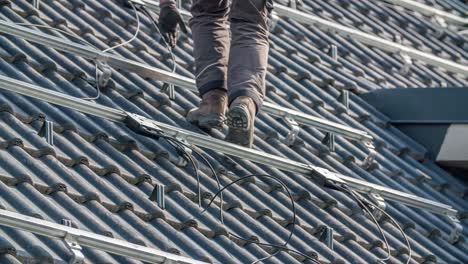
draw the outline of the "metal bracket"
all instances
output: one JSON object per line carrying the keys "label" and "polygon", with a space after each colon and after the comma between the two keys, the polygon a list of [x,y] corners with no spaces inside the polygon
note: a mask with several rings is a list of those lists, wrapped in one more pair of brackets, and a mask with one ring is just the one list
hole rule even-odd
{"label": "metal bracket", "polygon": [[161,89],[161,91],[169,96],[170,100],[175,100],[175,88],[173,84],[165,83],[164,83]]}
{"label": "metal bracket", "polygon": [[286,123],[291,127],[291,129],[287,136],[285,140],[285,144],[286,144],[289,146],[293,145],[296,141],[300,132],[300,127],[298,123],[292,117],[288,116],[286,116],[285,119]]}
{"label": "metal bracket", "polygon": [[288,5],[290,8],[297,9],[297,6],[301,6],[303,4],[301,0],[289,0]]}
{"label": "metal bracket", "polygon": [[338,61],[338,47],[336,45],[332,44],[330,48],[330,54],[334,61]]}
{"label": "metal bracket", "polygon": [[449,242],[452,243],[453,243],[457,242],[462,234],[463,228],[462,224],[456,216],[448,216],[454,226],[449,236]]}
{"label": "metal bracket", "polygon": [[343,105],[344,105],[346,109],[346,113],[348,113],[349,109],[349,91],[347,90],[341,90],[341,94],[339,98],[339,99]]}
{"label": "metal bracket", "polygon": [[409,73],[411,68],[413,64],[413,62],[411,58],[408,54],[404,53],[401,51],[398,53],[401,58],[402,58],[403,62],[403,64],[399,71],[401,74],[405,75]]}
{"label": "metal bracket", "polygon": [[323,144],[327,144],[327,147],[328,145],[330,151],[333,152],[336,150],[335,141],[335,134],[330,132],[327,132],[323,140],[322,141]]}
{"label": "metal bracket", "polygon": [[[371,201],[379,208],[383,210],[387,209],[386,208],[386,204],[384,199],[380,194],[373,192],[369,192],[368,195]],[[379,210],[374,210],[372,213],[377,220],[380,220],[383,215]]]}
{"label": "metal bracket", "polygon": [[436,16],[432,19],[440,26],[436,28],[435,35],[438,38],[440,38],[444,36],[445,34],[445,30],[448,26],[445,19],[444,18],[439,16]]}
{"label": "metal bracket", "polygon": [[156,184],[152,193],[149,198],[152,201],[156,201],[158,205],[161,209],[165,210],[165,186],[161,184]]}
{"label": "metal bracket", "polygon": [[326,243],[327,247],[329,247],[332,251],[334,247],[333,242],[334,242],[333,237],[334,229],[330,227],[327,226],[323,231],[321,235],[319,240]]}
{"label": "metal bracket", "polygon": [[366,157],[361,163],[361,167],[366,170],[368,170],[375,160],[377,155],[377,153],[373,144],[372,141],[364,141],[363,143],[369,151],[369,153]]}
{"label": "metal bracket", "polygon": [[[81,246],[79,245],[77,241],[76,236],[68,233],[66,233],[65,237],[64,235],[64,240],[70,250],[71,250],[72,256],[69,262],[69,264],[83,264],[85,259],[83,254]],[[62,225],[69,226],[67,227],[72,227],[72,221],[67,219],[62,219]]]}
{"label": "metal bracket", "polygon": [[53,122],[45,120],[45,121],[40,130],[39,131],[39,136],[44,137],[47,143],[51,145],[54,145],[54,137]]}
{"label": "metal bracket", "polygon": [[33,5],[35,9],[39,9],[40,7],[40,2],[42,1],[38,0],[33,0]]}
{"label": "metal bracket", "polygon": [[99,87],[105,87],[108,83],[110,79],[112,74],[112,70],[110,66],[108,65],[106,61],[98,60],[96,65],[97,69],[97,83]]}

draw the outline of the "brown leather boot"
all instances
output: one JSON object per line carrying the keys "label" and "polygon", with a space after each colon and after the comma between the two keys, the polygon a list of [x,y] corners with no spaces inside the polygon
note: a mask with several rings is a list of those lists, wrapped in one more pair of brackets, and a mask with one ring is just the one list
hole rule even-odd
{"label": "brown leather boot", "polygon": [[229,130],[225,140],[239,145],[251,148],[253,144],[254,138],[254,125],[256,110],[256,106],[253,100],[250,97],[242,96],[237,98],[232,102],[227,115],[227,123]]}
{"label": "brown leather boot", "polygon": [[202,100],[199,107],[193,109],[188,112],[187,116],[187,120],[192,123],[202,128],[209,129],[213,128],[220,129],[223,127],[223,123],[225,120],[225,114],[227,106],[227,91],[219,89],[215,89],[209,91],[202,96]]}

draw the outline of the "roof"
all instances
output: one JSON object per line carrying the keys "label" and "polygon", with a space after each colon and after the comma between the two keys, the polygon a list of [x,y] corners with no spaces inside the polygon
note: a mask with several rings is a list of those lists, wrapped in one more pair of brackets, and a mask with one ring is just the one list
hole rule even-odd
{"label": "roof", "polygon": [[[197,203],[195,171],[189,166],[179,164],[179,155],[169,144],[133,133],[126,126],[2,90],[0,94],[0,207],[9,210],[59,223],[61,219],[70,219],[78,228],[198,259],[218,263],[250,263],[269,254],[270,248],[229,238],[217,219],[217,205],[202,215]],[[401,74],[402,60],[398,54],[390,54],[291,20],[281,19],[272,34],[267,91],[267,97],[274,103],[369,132],[376,139],[377,157],[372,166],[361,166],[368,152],[360,143],[337,137],[336,151],[332,152],[321,142],[326,134],[314,128],[302,126],[299,141],[288,147],[283,139],[290,129],[282,119],[260,113],[256,125],[255,149],[322,167],[347,175],[448,204],[458,210],[464,229],[459,241],[449,242],[448,236],[453,228],[448,218],[388,201],[387,211],[401,223],[410,239],[413,249],[412,263],[467,263],[467,185],[426,157],[426,149],[389,124],[388,118],[361,99],[359,95],[370,90],[413,87],[424,88],[434,86],[467,87],[466,77],[415,61],[408,75]],[[339,192],[320,188],[303,175],[284,172],[240,159],[230,159],[213,151],[205,150],[220,175],[223,185],[250,173],[269,173],[280,177],[290,188],[296,201],[298,224],[289,248],[314,256],[324,263],[370,263],[386,254],[377,229],[352,199]],[[440,37],[438,25],[428,17],[379,1],[304,1],[303,11],[391,40],[400,33],[403,44],[467,65],[466,39],[449,26]],[[41,1],[40,12],[32,7],[32,0],[2,0],[0,4],[0,18],[4,20],[45,24],[63,29],[67,28],[102,50],[132,36],[136,27],[133,11],[114,1],[75,0],[71,1]],[[78,97],[94,97],[94,63],[81,58],[3,34],[0,38],[0,74]],[[232,232],[276,244],[282,244],[288,235],[292,215],[287,195],[270,181],[256,179],[235,185],[225,192],[226,206],[225,223]],[[184,115],[199,102],[198,96],[188,90],[176,89],[176,98],[173,102],[160,89],[163,83],[123,71],[112,71],[112,78],[96,103],[140,114],[170,124],[203,133],[185,121]],[[37,262],[68,262],[71,253],[62,241],[45,238],[15,229],[0,227],[0,263]],[[170,56],[146,17],[141,14],[142,28],[137,40],[115,51],[120,55],[168,70],[171,65]],[[391,263],[405,263],[408,253],[399,231],[385,218],[380,221],[391,243]],[[175,52],[179,66],[176,72],[193,78],[192,41],[183,35]],[[140,262],[85,248],[84,253],[89,263],[136,263]],[[216,182],[207,167],[201,166],[204,205],[217,190]],[[166,211],[148,199],[156,183],[166,184]],[[295,253],[281,252],[267,262],[272,263],[299,263],[305,260]],[[54,146],[49,145],[38,132],[46,119],[54,122]],[[460,16],[467,6],[462,1],[436,1],[442,7]],[[329,249],[319,238],[326,227],[334,228],[334,250]],[[349,112],[339,99],[342,90],[350,90]],[[328,54],[331,44],[338,46],[339,58],[336,62]],[[65,37],[56,32],[45,30],[48,34]],[[222,137],[221,132],[213,132],[214,137]]]}

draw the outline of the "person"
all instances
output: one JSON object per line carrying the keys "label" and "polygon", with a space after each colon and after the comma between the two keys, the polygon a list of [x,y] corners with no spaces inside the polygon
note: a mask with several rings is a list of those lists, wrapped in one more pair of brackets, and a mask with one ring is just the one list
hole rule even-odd
{"label": "person", "polygon": [[[248,147],[252,147],[254,138],[254,126],[255,118],[262,105],[265,95],[265,80],[268,62],[269,40],[269,19],[273,6],[273,0],[193,0],[191,9],[192,17],[189,23],[193,35],[196,83],[201,99],[200,106],[189,111],[186,119],[202,128],[208,129],[215,128],[222,128],[224,121],[228,126],[227,141]],[[173,47],[176,45],[178,24],[183,30],[183,22],[174,2],[170,0],[161,0],[159,23],[163,35]],[[231,24],[228,28],[228,17]]]}

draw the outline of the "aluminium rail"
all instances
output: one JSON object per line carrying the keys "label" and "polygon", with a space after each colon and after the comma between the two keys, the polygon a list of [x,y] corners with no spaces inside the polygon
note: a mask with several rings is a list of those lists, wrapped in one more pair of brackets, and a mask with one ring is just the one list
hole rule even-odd
{"label": "aluminium rail", "polygon": [[92,248],[113,254],[140,260],[145,262],[167,264],[167,263],[180,264],[209,264],[206,262],[198,261],[194,259],[173,254],[152,248],[130,243],[126,241],[109,237],[51,222],[17,213],[0,209],[0,226],[5,226],[30,232],[39,235],[58,239],[71,240],[78,245]]}
{"label": "aluminium rail", "polygon": [[464,18],[460,16],[432,7],[416,1],[410,0],[380,0],[383,1],[388,2],[405,8],[411,10],[421,13],[428,16],[437,16],[443,18],[446,22],[463,26],[468,24],[468,18]]}
{"label": "aluminium rail", "polygon": [[[453,72],[458,73],[464,76],[468,76],[468,66],[456,63],[452,61],[405,46],[379,37],[374,35],[370,34],[333,22],[323,19],[318,16],[302,12],[296,9],[287,7],[283,5],[275,4],[274,7],[274,11],[278,16],[293,19],[300,23],[314,26],[326,32],[357,40],[370,46],[378,48],[387,52],[394,53],[400,52],[406,54],[410,57],[424,62],[430,65],[440,67]],[[159,9],[158,2],[147,0],[131,0],[136,4],[141,4],[154,11],[158,11]],[[191,17],[190,13],[182,9],[181,14],[185,20]]]}
{"label": "aluminium rail", "polygon": [[379,194],[383,198],[413,207],[423,209],[438,214],[453,218],[457,215],[457,211],[451,206],[414,195],[351,177],[347,176],[308,164],[295,161],[260,151],[236,145],[208,136],[182,129],[131,113],[101,105],[35,85],[0,75],[0,89],[6,90],[45,101],[79,111],[83,113],[95,116],[117,122],[124,122],[135,121],[146,129],[153,129],[162,130],[165,135],[181,139],[203,148],[211,149],[220,153],[237,157],[286,171],[304,174],[320,185],[326,185],[326,183],[344,183],[359,192]]}
{"label": "aluminium rail", "polygon": [[[194,80],[175,73],[167,71],[136,61],[127,59],[122,56],[106,53],[91,47],[53,36],[8,22],[0,20],[0,32],[17,37],[52,48],[93,60],[101,61],[117,69],[123,69],[137,74],[143,77],[150,78],[174,85],[198,93]],[[261,111],[271,115],[286,118],[290,118],[304,125],[309,125],[321,130],[339,135],[354,140],[369,142],[373,140],[373,136],[365,131],[352,128],[348,126],[333,122],[284,107],[268,102],[264,102]]]}

